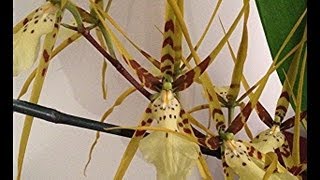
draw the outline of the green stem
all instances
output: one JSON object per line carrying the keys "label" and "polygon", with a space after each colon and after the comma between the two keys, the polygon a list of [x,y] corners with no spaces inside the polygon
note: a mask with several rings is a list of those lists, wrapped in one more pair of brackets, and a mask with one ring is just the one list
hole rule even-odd
{"label": "green stem", "polygon": [[81,16],[77,8],[72,3],[68,2],[66,5],[66,9],[70,11],[75,19],[77,24],[78,28],[82,28],[84,27],[83,24]]}
{"label": "green stem", "polygon": [[234,115],[234,106],[230,106],[232,107],[228,107],[228,127],[230,125],[233,119]]}
{"label": "green stem", "polygon": [[109,51],[111,56],[114,58],[116,58],[116,56],[112,42],[109,34],[106,30],[101,23],[98,24],[99,28],[101,31],[106,43],[108,50]]}

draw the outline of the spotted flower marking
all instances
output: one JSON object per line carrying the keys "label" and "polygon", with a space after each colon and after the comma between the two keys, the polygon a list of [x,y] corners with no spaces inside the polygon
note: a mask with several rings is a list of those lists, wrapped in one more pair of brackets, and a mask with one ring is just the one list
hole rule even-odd
{"label": "spotted flower marking", "polygon": [[240,178],[247,179],[262,179],[264,175],[264,170],[260,168],[252,161],[248,151],[246,147],[240,142],[234,141],[235,140],[230,140],[224,143],[225,147],[224,156],[225,156],[225,160],[227,164],[234,172],[240,176]]}
{"label": "spotted flower marking", "polygon": [[50,3],[47,3],[35,11],[35,13],[31,19],[25,22],[24,26],[14,35],[13,39],[13,55],[14,53],[13,62],[13,75],[16,76],[20,73],[30,68],[35,62],[39,52],[40,38],[44,35],[49,33],[53,31],[55,25],[57,10],[59,9]]}
{"label": "spotted flower marking", "polygon": [[[265,155],[259,151],[258,151],[251,146],[248,146],[239,141],[229,140],[224,143],[225,152],[224,150],[224,156],[227,166],[231,168],[235,173],[239,175],[239,178],[244,180],[247,179],[263,179],[267,169],[263,166],[265,159]],[[296,180],[299,179],[288,171],[283,172],[283,171],[276,170],[269,178],[271,180],[275,180],[288,179]]]}
{"label": "spotted flower marking", "polygon": [[214,89],[218,95],[222,97],[226,102],[228,101],[227,96],[227,94],[229,90],[229,86],[220,86],[222,87],[215,86]]}
{"label": "spotted flower marking", "polygon": [[272,152],[279,148],[283,145],[285,140],[285,136],[283,134],[280,130],[279,126],[274,125],[271,129],[268,129],[264,131],[263,131],[256,136],[252,141],[252,145],[256,148],[263,153]]}
{"label": "spotted flower marking", "polygon": [[[158,179],[186,179],[187,176],[192,167],[194,167],[199,156],[200,151],[199,146],[195,143],[189,141],[174,134],[163,132],[155,131],[140,141],[139,148],[147,162],[154,164],[157,170],[157,175]],[[174,96],[171,91],[163,90],[160,95],[151,105],[152,117],[155,122],[156,122],[158,127],[166,128],[174,131],[178,131],[178,127],[177,124],[179,119],[181,119],[180,114],[180,104]]]}

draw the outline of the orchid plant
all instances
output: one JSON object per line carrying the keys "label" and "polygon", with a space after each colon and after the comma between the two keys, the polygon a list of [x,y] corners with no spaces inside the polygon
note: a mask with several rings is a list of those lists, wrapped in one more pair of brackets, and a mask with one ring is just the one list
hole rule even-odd
{"label": "orchid plant", "polygon": [[[117,97],[114,103],[101,117],[100,122],[106,121],[116,107],[121,105],[127,97],[137,90],[150,101],[142,114],[142,117],[135,127],[124,126],[105,130],[124,129],[131,129],[135,131],[122,157],[113,179],[123,179],[128,168],[139,149],[145,161],[153,165],[157,172],[156,178],[160,180],[179,179],[187,179],[192,169],[197,167],[202,179],[214,179],[215,175],[211,173],[210,167],[201,151],[200,146],[213,150],[221,151],[221,163],[225,179],[233,179],[237,176],[241,179],[300,179],[307,166],[307,162],[300,160],[300,129],[296,128],[302,124],[306,131],[307,111],[301,110],[301,88],[303,84],[303,75],[305,71],[306,55],[302,49],[306,41],[306,29],[302,40],[284,57],[279,56],[306,14],[306,10],[301,16],[281,46],[279,51],[268,70],[262,78],[250,87],[243,72],[247,58],[248,45],[248,21],[250,13],[250,0],[243,0],[241,9],[237,14],[229,28],[225,30],[223,23],[219,17],[221,27],[225,33],[215,47],[211,49],[207,56],[202,57],[197,52],[217,15],[223,2],[218,0],[204,31],[196,45],[193,44],[185,17],[184,0],[165,0],[164,21],[164,27],[160,32],[162,36],[161,55],[159,59],[140,47],[109,13],[112,4],[111,0],[105,5],[103,0],[88,0],[89,7],[83,7],[74,2],[67,0],[49,0],[33,11],[14,26],[13,64],[14,76],[18,76],[23,72],[31,68],[33,64],[38,63],[25,82],[21,89],[18,100],[27,93],[32,83],[32,86],[29,102],[37,103],[47,74],[47,70],[57,54],[65,50],[78,39],[82,37],[88,42],[105,58],[102,67],[102,90],[104,100],[107,93],[105,77],[108,63],[112,65],[132,86]],[[259,100],[271,75],[294,54],[293,59],[277,103],[274,119],[272,118]],[[216,86],[208,73],[208,69],[225,47],[235,61],[229,86]],[[18,172],[17,179],[22,179],[23,162],[34,118],[26,115],[21,135],[18,159]],[[187,109],[181,98],[182,93],[194,84],[201,86],[206,103]],[[269,128],[261,132],[254,137],[247,123],[251,114],[255,109],[261,121]],[[236,56],[229,40],[242,20],[242,34]],[[125,46],[127,42],[151,64],[155,70],[151,71],[133,56]],[[100,132],[96,132],[96,136],[89,150],[88,160],[84,168],[84,176],[93,157],[94,150],[100,137]],[[191,114],[201,110],[208,110],[209,114],[208,126],[205,125]],[[290,98],[294,100],[296,107],[296,115],[283,122],[289,106]],[[245,140],[240,138],[236,135],[243,127],[250,140]],[[294,96],[292,85],[295,81],[300,77],[297,97]],[[66,13],[70,12],[75,23],[68,23],[63,20]],[[285,130],[294,127],[293,142],[286,134]],[[246,92],[239,96],[242,83]],[[227,110],[227,116],[224,115],[223,108]],[[301,56],[304,60],[299,65]],[[211,124],[215,124],[215,128],[211,128]],[[185,52],[191,52],[187,57]],[[96,36],[91,35],[95,30]],[[42,42],[41,37],[45,36]],[[147,130],[150,134],[146,135]]]}

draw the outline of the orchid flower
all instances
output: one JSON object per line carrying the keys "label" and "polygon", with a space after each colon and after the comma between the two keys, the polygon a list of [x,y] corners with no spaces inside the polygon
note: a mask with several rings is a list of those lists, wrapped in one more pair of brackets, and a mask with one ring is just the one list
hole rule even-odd
{"label": "orchid flower", "polygon": [[14,34],[13,39],[13,55],[14,53],[13,62],[13,75],[16,76],[22,72],[28,69],[33,65],[36,60],[38,56],[40,43],[40,38],[44,35],[49,33],[53,31],[55,24],[57,12],[58,8],[52,4],[48,2],[36,10],[34,14],[30,20],[26,19],[22,28],[18,32]]}
{"label": "orchid flower", "polygon": [[[156,167],[157,173],[157,179],[162,180],[173,179],[184,180],[189,173],[191,169],[195,166],[200,153],[200,149],[198,145],[174,134],[165,132],[155,131],[140,141],[139,148],[142,153],[144,158],[147,162],[151,163]],[[151,109],[154,113],[152,118],[157,122],[157,126],[160,127],[169,129],[178,132],[178,118],[181,118],[179,114],[181,109],[180,104],[171,91],[162,90],[159,97],[152,103]]]}
{"label": "orchid flower", "polygon": [[[225,166],[228,166],[232,171],[238,175],[240,179],[267,179],[266,176],[267,171],[266,162],[266,158],[267,160],[266,154],[263,153],[249,144],[241,141],[237,141],[232,139],[229,139],[223,142],[224,152]],[[298,178],[285,169],[276,159],[275,171],[270,174],[269,179],[272,180],[280,180],[286,179],[291,180],[298,179]]]}

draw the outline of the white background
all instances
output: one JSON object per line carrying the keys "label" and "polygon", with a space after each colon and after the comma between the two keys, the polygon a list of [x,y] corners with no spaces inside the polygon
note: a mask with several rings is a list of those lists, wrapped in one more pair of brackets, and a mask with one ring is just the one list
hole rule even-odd
{"label": "white background", "polygon": [[[35,120],[33,126],[24,162],[22,179],[31,180],[49,179],[53,180],[62,179],[74,180],[83,179],[112,179],[129,139],[103,133],[94,151],[93,158],[87,172],[87,177],[83,176],[82,172],[87,159],[89,148],[95,137],[95,132],[68,126],[51,124],[43,121]],[[99,120],[101,115],[111,106],[118,95],[131,85],[109,65],[107,75],[108,99],[103,101],[101,86],[101,72],[102,58],[92,46],[82,38],[75,44],[69,47],[53,60],[50,66],[40,99],[39,104],[57,109],[63,112],[88,118]],[[162,38],[155,25],[163,30],[164,1],[156,0],[117,0],[112,3],[110,13],[137,44],[152,55],[159,59]],[[248,23],[249,39],[248,56],[245,65],[244,74],[251,86],[265,74],[272,61],[262,27],[254,1],[251,1],[249,21]],[[216,4],[216,1],[203,0],[199,1],[185,0],[185,14],[186,20],[193,44],[197,42]],[[137,92],[132,95],[108,117],[108,122],[120,125],[135,126],[140,118],[149,101]],[[226,46],[208,70],[213,82],[218,86],[229,85],[233,63],[229,52]],[[144,162],[139,153],[133,160],[126,173],[124,179],[155,179],[155,168]],[[275,72],[270,78],[260,100],[273,117],[276,101],[281,91],[280,82]],[[201,58],[205,58],[221,38],[223,34],[217,17],[214,22],[206,38],[198,52]],[[229,27],[241,8],[242,0],[235,1],[224,1],[218,13],[227,29]],[[194,84],[187,90],[182,92],[182,103],[187,110],[204,102],[200,86]],[[26,2],[21,0],[14,0],[14,24],[19,21],[31,11],[41,5],[43,1],[30,0]],[[13,124],[14,133],[13,146],[14,178],[16,175],[16,162],[18,151],[20,135],[22,129],[24,116],[15,112]],[[213,157],[207,157],[208,164],[215,179],[223,179],[221,162]],[[249,119],[249,125],[254,135],[268,127],[261,123],[254,112]],[[14,97],[15,99],[31,70],[23,73],[18,77],[14,78]],[[242,24],[240,24],[230,39],[232,47],[237,52],[241,35]],[[146,62],[141,55],[134,50],[127,41],[122,40],[132,55],[140,62]],[[194,114],[197,119],[207,121],[207,111],[202,111]],[[189,179],[201,179],[195,167]],[[248,139],[243,130],[237,136],[244,139]],[[88,2],[78,0],[83,6],[88,7]],[[30,95],[29,91],[22,99],[27,100]],[[152,71],[149,63],[142,63]],[[190,50],[185,50],[184,55],[188,54]],[[288,117],[293,114],[291,108]]]}

